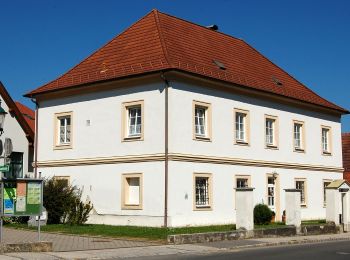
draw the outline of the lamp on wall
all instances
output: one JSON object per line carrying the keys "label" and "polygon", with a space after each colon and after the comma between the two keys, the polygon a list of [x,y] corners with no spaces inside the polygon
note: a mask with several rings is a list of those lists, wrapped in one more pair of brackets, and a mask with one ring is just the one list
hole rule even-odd
{"label": "lamp on wall", "polygon": [[0,136],[2,135],[4,131],[3,129],[5,118],[5,117],[7,113],[1,106],[1,99],[0,101]]}
{"label": "lamp on wall", "polygon": [[272,174],[272,177],[275,179],[277,179],[278,174],[275,170]]}

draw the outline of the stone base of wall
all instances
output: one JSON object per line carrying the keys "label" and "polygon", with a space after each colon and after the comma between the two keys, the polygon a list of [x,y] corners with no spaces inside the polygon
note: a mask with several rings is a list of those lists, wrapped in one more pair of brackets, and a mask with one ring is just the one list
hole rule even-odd
{"label": "stone base of wall", "polygon": [[35,242],[31,243],[22,243],[4,244],[0,244],[0,254],[18,252],[52,252],[53,247],[53,243],[51,242]]}
{"label": "stone base of wall", "polygon": [[340,232],[339,227],[334,225],[328,224],[322,225],[306,225],[302,226],[300,232],[293,226],[288,226],[280,228],[266,229],[259,229],[250,231],[240,230],[225,232],[216,232],[202,233],[188,234],[170,235],[167,239],[169,244],[185,244],[198,243],[219,241],[228,240],[235,240],[253,238],[276,237],[284,237],[300,235],[312,235],[331,234],[335,234]]}

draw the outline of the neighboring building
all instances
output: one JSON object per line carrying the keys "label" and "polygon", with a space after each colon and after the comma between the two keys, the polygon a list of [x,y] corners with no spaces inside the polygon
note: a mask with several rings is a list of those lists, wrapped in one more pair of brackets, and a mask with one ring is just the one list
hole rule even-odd
{"label": "neighboring building", "polygon": [[343,133],[342,136],[342,147],[343,159],[344,177],[349,183],[350,181],[350,133]]}
{"label": "neighboring building", "polygon": [[255,202],[268,204],[280,221],[285,205],[284,188],[301,188],[302,219],[325,219],[324,187],[332,181],[343,177],[341,145],[341,115],[349,112],[320,97],[263,56],[244,41],[213,30],[154,10],[62,76],[26,95],[38,101],[38,170],[44,176],[53,176],[66,179],[83,190],[84,199],[91,200],[95,209],[90,222],[120,225],[171,226],[226,224],[235,222],[235,187],[253,186]]}
{"label": "neighboring building", "polygon": [[[1,142],[0,144],[2,152],[1,156],[5,156],[7,158],[2,157],[0,165],[9,164],[9,172],[3,172],[3,176],[9,178],[20,177],[18,178],[27,177],[33,177],[33,168],[34,140],[35,118],[34,111],[19,102],[14,102],[2,83],[0,81],[0,91],[1,107],[8,113],[5,118],[3,133],[0,138]],[[12,146],[12,153],[6,154],[5,145]]]}

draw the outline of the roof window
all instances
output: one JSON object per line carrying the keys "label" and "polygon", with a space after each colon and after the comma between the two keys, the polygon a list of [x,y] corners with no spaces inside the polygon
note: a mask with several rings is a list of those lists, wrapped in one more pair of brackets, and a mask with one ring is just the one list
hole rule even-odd
{"label": "roof window", "polygon": [[222,70],[226,70],[226,69],[225,65],[221,62],[217,60],[213,60],[213,62],[218,68]]}
{"label": "roof window", "polygon": [[282,86],[283,84],[278,78],[274,77],[272,77],[272,81],[278,86]]}

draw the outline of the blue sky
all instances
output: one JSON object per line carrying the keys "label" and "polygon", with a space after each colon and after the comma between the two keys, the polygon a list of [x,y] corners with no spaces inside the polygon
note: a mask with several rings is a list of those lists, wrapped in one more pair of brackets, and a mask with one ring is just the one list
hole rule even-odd
{"label": "blue sky", "polygon": [[[107,0],[10,0],[12,1],[0,0],[0,78],[14,99],[33,107],[30,101],[21,95],[52,80],[72,67],[154,8],[159,10],[202,25],[217,24],[222,32],[244,39],[259,51],[321,96],[339,105],[350,110],[350,1],[344,0],[331,1],[327,0],[308,1],[296,0],[291,1],[257,0],[214,0],[210,1],[154,0],[131,0],[127,1]],[[342,130],[350,133],[350,115],[344,117]]]}

